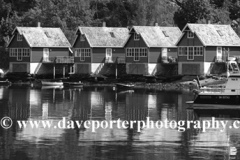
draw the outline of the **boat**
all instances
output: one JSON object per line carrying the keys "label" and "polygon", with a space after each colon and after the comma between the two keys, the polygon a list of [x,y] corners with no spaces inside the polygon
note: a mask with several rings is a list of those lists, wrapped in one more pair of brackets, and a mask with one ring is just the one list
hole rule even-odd
{"label": "boat", "polygon": [[83,83],[80,81],[78,82],[65,82],[63,83],[64,87],[83,87]]}
{"label": "boat", "polygon": [[225,85],[212,87],[202,87],[197,91],[195,91],[195,97],[193,101],[189,101],[185,103],[190,104],[191,104],[193,108],[204,109],[208,108],[225,109],[234,109],[239,108],[240,110],[239,104],[240,106],[240,74],[238,73],[236,74],[230,74]]}
{"label": "boat", "polygon": [[0,86],[7,86],[11,85],[11,82],[7,80],[3,81],[0,81]]}
{"label": "boat", "polygon": [[135,85],[131,83],[126,84],[124,83],[116,83],[116,87],[119,88],[129,88],[127,89],[132,88],[135,86]]}
{"label": "boat", "polygon": [[63,86],[63,82],[59,82],[61,81],[57,82],[52,81],[54,82],[50,81],[41,81],[42,86]]}

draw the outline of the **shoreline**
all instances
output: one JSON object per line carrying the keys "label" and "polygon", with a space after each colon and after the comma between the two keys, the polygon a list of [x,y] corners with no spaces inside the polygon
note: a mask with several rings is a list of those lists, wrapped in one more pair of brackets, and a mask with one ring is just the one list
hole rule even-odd
{"label": "shoreline", "polygon": [[[137,82],[132,82],[133,85],[134,83],[134,87],[131,89],[142,89],[167,90],[177,90],[175,91],[187,90],[192,91],[190,90],[198,89],[198,85],[196,81],[190,81],[186,80],[184,81],[180,81],[161,83],[155,83]],[[201,86],[216,85],[222,84],[226,82],[226,79],[220,79],[218,80],[210,78],[208,79],[200,80],[200,82]],[[83,83],[83,87],[116,87],[116,83],[106,83],[102,82],[98,83],[96,82],[86,82],[88,83]],[[13,86],[30,86],[34,88],[41,87],[36,81],[30,82],[32,81],[27,81],[29,82],[14,82],[10,84]]]}

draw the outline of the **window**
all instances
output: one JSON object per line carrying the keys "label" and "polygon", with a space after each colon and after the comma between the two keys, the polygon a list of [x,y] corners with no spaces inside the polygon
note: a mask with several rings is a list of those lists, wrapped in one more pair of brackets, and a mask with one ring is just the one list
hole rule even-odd
{"label": "window", "polygon": [[188,31],[187,34],[187,38],[194,38],[194,33],[190,31]]}
{"label": "window", "polygon": [[8,51],[10,51],[9,56],[12,57],[19,57],[20,59],[18,60],[22,59],[17,55],[19,54],[20,55],[21,53],[21,57],[30,57],[30,49],[28,48],[20,48],[22,49],[18,48],[13,48]]}
{"label": "window", "polygon": [[51,37],[48,32],[44,32],[47,37],[50,38],[51,38]]}
{"label": "window", "polygon": [[193,60],[194,58],[194,53],[193,55],[194,51],[194,47],[188,47],[188,54],[187,59],[189,60]]}
{"label": "window", "polygon": [[147,57],[148,53],[148,49],[146,48],[127,48],[126,51],[126,57],[135,57],[135,53],[136,53],[140,56],[138,57]]}
{"label": "window", "polygon": [[134,33],[134,40],[139,40],[140,39],[140,35],[136,33]]}
{"label": "window", "polygon": [[134,60],[135,61],[139,61],[140,57],[139,59],[139,49],[135,49]]}
{"label": "window", "polygon": [[203,47],[194,47],[194,56],[203,56]]}
{"label": "window", "polygon": [[17,41],[22,41],[22,35],[18,34],[17,35]]}
{"label": "window", "polygon": [[22,49],[18,49],[17,60],[18,61],[22,61]]}
{"label": "window", "polygon": [[217,30],[218,34],[221,36],[223,36],[222,32],[219,30]]}
{"label": "window", "polygon": [[91,57],[91,49],[89,48],[83,48],[79,49],[76,49],[75,52],[75,57],[80,57],[81,62],[82,61],[85,61],[85,57]]}
{"label": "window", "polygon": [[181,56],[187,56],[187,53],[188,47],[178,47],[178,55]]}
{"label": "window", "polygon": [[166,31],[162,31],[165,36],[165,37],[169,37],[169,36]]}
{"label": "window", "polygon": [[112,62],[112,49],[111,48],[107,48],[106,51],[106,61],[108,62]]}
{"label": "window", "polygon": [[85,36],[84,35],[80,35],[80,41],[85,41]]}
{"label": "window", "polygon": [[113,32],[110,32],[111,37],[114,38],[115,38],[115,36]]}

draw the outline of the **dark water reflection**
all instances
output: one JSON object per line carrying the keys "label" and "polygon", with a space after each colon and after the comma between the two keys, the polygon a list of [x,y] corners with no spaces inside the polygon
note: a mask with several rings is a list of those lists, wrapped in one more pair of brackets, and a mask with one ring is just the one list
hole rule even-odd
{"label": "dark water reflection", "polygon": [[14,122],[13,126],[7,130],[0,128],[0,159],[23,160],[46,160],[50,159],[65,160],[88,159],[132,159],[141,160],[145,159],[156,160],[195,160],[208,159],[215,160],[240,159],[239,152],[239,143],[240,133],[238,129],[228,129],[221,132],[216,129],[208,129],[205,133],[198,129],[189,129],[184,132],[180,132],[176,129],[165,128],[159,129],[142,129],[141,132],[137,132],[137,128],[119,129],[114,124],[113,129],[97,129],[94,134],[90,129],[84,127],[71,129],[45,129],[41,128],[35,129],[28,127],[24,129],[20,129],[15,122],[18,120],[53,120],[54,125],[64,117],[74,120],[96,120],[100,121],[105,120],[116,120],[120,118],[122,120],[145,120],[149,116],[151,120],[155,121],[168,119],[177,121],[184,120],[200,120],[209,119],[213,116],[219,119],[228,120],[230,123],[239,117],[240,111],[195,111],[187,109],[185,102],[192,99],[192,95],[187,92],[161,92],[141,90],[122,92],[116,92],[109,88],[88,88],[73,90],[75,89],[36,89],[16,87],[14,88],[0,88],[0,117],[8,116],[12,118]]}

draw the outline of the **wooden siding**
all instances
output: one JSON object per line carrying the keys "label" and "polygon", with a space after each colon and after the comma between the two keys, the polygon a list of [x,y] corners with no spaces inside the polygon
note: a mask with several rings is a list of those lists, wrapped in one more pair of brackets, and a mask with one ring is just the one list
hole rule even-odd
{"label": "wooden siding", "polygon": [[43,48],[32,48],[32,52],[31,57],[32,55],[31,59],[31,62],[41,62],[43,55]]}
{"label": "wooden siding", "polygon": [[205,50],[205,61],[208,62],[214,62],[215,56],[216,58],[217,50],[216,52],[217,47],[206,47]]}
{"label": "wooden siding", "polygon": [[69,56],[69,49],[67,48],[49,48],[49,57],[65,56]]}
{"label": "wooden siding", "polygon": [[196,35],[197,34],[194,34],[194,38],[187,38],[187,33],[186,31],[183,37],[182,37],[178,44],[178,46],[203,46],[203,45],[199,39]]}
{"label": "wooden siding", "polygon": [[[69,49],[67,48],[49,48],[49,57],[64,56],[69,56]],[[31,57],[32,55],[31,59],[31,62],[41,62],[43,57],[43,48],[32,48],[32,52]]]}
{"label": "wooden siding", "polygon": [[113,48],[112,51],[112,59],[114,63],[118,57],[119,61],[120,59],[122,63],[125,63],[125,49],[123,48]]}
{"label": "wooden siding", "polygon": [[147,46],[141,36],[139,40],[134,40],[134,33],[132,33],[125,46],[125,48],[128,47],[147,47]]}
{"label": "wooden siding", "polygon": [[22,60],[20,61],[17,60],[17,57],[9,57],[9,62],[30,62],[30,57],[22,57]]}
{"label": "wooden siding", "polygon": [[80,57],[74,57],[74,62],[76,63],[80,62],[81,63],[91,63],[91,57],[85,57],[85,60],[83,61],[80,60]]}
{"label": "wooden siding", "polygon": [[92,63],[103,63],[106,56],[106,48],[93,48],[92,51]]}
{"label": "wooden siding", "polygon": [[230,51],[230,56],[240,56],[240,47],[229,47]]}
{"label": "wooden siding", "polygon": [[73,48],[90,48],[90,46],[86,38],[85,41],[80,41],[80,34],[78,34],[77,37],[75,44],[74,43]]}
{"label": "wooden siding", "polygon": [[139,57],[139,61],[134,61],[134,57],[126,57],[126,63],[148,63],[148,57]]}
{"label": "wooden siding", "polygon": [[170,56],[176,58],[178,57],[178,52],[177,54],[178,50],[177,48],[168,48],[168,56]]}
{"label": "wooden siding", "polygon": [[194,56],[194,59],[192,60],[187,60],[187,56],[178,56],[178,62],[204,62],[204,56]]}
{"label": "wooden siding", "polygon": [[160,63],[161,61],[161,48],[151,48],[150,47],[148,56],[149,58],[149,63]]}
{"label": "wooden siding", "polygon": [[17,41],[17,34],[15,34],[11,42],[8,47],[9,48],[29,48],[30,47],[24,37],[23,37],[22,41]]}
{"label": "wooden siding", "polygon": [[88,74],[92,71],[90,71],[91,67],[91,64],[87,63],[89,64],[82,64],[76,63],[75,66],[76,67],[75,70],[75,74]]}

